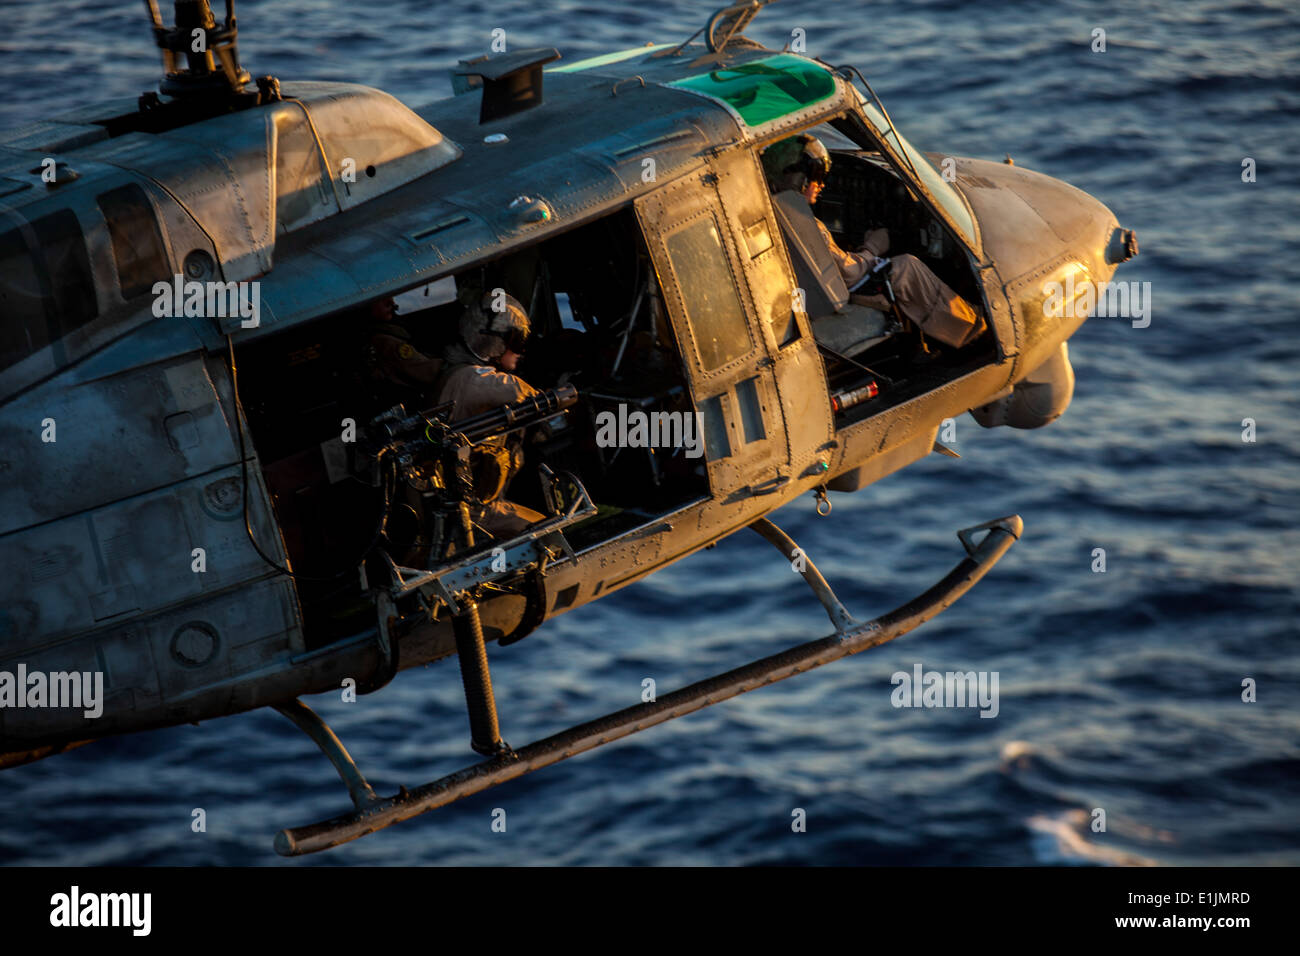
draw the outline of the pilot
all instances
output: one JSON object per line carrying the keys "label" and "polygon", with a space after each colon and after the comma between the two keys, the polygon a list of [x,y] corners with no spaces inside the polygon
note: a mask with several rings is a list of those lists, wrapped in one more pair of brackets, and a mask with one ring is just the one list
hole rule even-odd
{"label": "pilot", "polygon": [[[968,302],[954,291],[917,258],[909,254],[894,256],[890,262],[890,280],[900,312],[925,334],[953,347],[962,347],[977,338],[984,330],[984,322]],[[831,154],[815,136],[802,134],[773,143],[761,156],[773,193],[791,189],[801,194],[811,205],[816,203],[831,169]],[[817,226],[849,289],[864,278],[889,248],[888,231],[882,228],[869,231],[859,252],[846,252],[837,245],[823,222],[817,218]],[[880,295],[852,295],[852,301],[888,313],[891,309],[888,299]]]}
{"label": "pilot", "polygon": [[[469,300],[459,324],[460,338],[448,346],[444,353],[446,364],[438,383],[437,404],[455,402],[451,417],[452,423],[537,394],[536,390],[515,373],[518,361],[522,357],[530,326],[526,311],[516,299],[498,290],[481,296],[475,291],[462,297]],[[481,505],[471,516],[476,523],[495,538],[512,537],[545,518],[541,513],[509,501],[498,494],[485,505]],[[499,487],[502,492],[524,464],[522,450],[517,440],[491,439],[486,443],[501,462]]]}

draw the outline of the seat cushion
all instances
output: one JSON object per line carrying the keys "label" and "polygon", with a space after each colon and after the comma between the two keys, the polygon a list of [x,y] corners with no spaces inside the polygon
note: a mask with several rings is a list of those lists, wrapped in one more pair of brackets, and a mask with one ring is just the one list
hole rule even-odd
{"label": "seat cushion", "polygon": [[855,355],[888,338],[889,317],[880,311],[856,304],[850,303],[843,306],[840,311],[812,319],[812,326],[816,342],[842,355],[849,356]]}

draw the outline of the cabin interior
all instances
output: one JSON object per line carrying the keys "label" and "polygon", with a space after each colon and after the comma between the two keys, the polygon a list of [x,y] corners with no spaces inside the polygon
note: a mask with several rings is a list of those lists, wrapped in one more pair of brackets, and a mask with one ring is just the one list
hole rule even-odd
{"label": "cabin interior", "polygon": [[[561,427],[533,428],[524,443],[525,465],[507,489],[507,499],[546,514],[538,465],[579,476],[599,512],[565,532],[570,544],[579,551],[649,523],[709,495],[705,457],[688,458],[682,448],[601,448],[595,442],[597,414],[623,403],[640,410],[687,413],[692,410],[680,354],[656,291],[654,277],[633,210],[627,209],[444,281],[416,288],[396,297],[399,321],[411,334],[413,347],[434,356],[458,336],[459,288],[505,289],[528,308],[533,332],[517,373],[539,390],[573,384],[582,396]],[[241,399],[291,560],[301,577],[298,584],[312,647],[355,631],[354,612],[362,595],[355,575],[326,583],[304,579],[336,571],[362,552],[372,538],[379,513],[378,491],[350,471],[340,439],[340,422],[349,417],[360,425],[402,400],[409,412],[433,407],[435,396],[413,394],[371,380],[361,361],[372,323],[367,307],[331,316],[245,346],[237,354]]]}

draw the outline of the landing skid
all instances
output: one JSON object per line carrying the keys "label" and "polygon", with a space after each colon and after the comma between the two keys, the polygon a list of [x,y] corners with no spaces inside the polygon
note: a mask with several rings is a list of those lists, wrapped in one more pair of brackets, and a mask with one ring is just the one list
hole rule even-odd
{"label": "landing skid", "polygon": [[[506,747],[491,758],[410,791],[403,787],[395,797],[379,798],[328,726],[300,701],[277,707],[322,748],[346,783],[356,810],[333,819],[279,832],[275,838],[275,850],[286,857],[316,852],[350,841],[634,733],[797,674],[880,645],[905,634],[945,610],[985,576],[1018,539],[1024,524],[1016,514],[957,532],[967,556],[929,590],[892,611],[865,623],[855,623],[809,558],[774,523],[762,518],[750,527],[779,549],[788,559],[801,565],[801,571],[825,608],[836,632],[693,684],[649,702],[617,711],[515,750]],[[482,743],[475,707],[482,711],[482,700],[469,697],[475,743]],[[977,543],[972,536],[983,529],[989,532]],[[495,707],[490,717],[495,730]]]}

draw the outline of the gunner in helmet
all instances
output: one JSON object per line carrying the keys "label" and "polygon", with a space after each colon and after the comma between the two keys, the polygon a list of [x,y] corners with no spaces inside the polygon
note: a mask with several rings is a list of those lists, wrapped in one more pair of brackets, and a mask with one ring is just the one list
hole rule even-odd
{"label": "gunner in helmet", "polygon": [[[523,355],[530,329],[529,318],[521,303],[498,288],[482,295],[475,290],[466,290],[461,297],[466,306],[459,323],[460,337],[444,350],[446,365],[438,381],[437,403],[455,402],[451,417],[452,423],[537,394],[536,390],[515,373],[518,361]],[[472,516],[475,522],[495,538],[510,537],[546,517],[540,513],[497,496],[478,509]],[[523,451],[517,440],[495,442],[495,452],[503,462],[500,487],[502,494],[523,464]]]}
{"label": "gunner in helmet", "polygon": [[494,290],[480,296],[476,290],[469,290],[461,296],[467,303],[459,323],[459,337],[443,352],[447,364],[440,381],[437,402],[456,401],[453,420],[463,419],[501,405],[515,402],[535,394],[536,390],[514,373],[525,349],[530,330],[529,318],[521,303],[503,290]]}
{"label": "gunner in helmet", "polygon": [[[900,312],[926,334],[952,347],[964,346],[984,332],[984,321],[967,301],[955,292],[916,257],[904,253],[890,259],[890,279]],[[800,193],[811,205],[815,204],[826,183],[831,167],[831,154],[817,138],[809,134],[800,134],[772,144],[763,152],[762,162],[773,193],[790,190]],[[866,276],[889,249],[888,230],[881,228],[867,233],[858,252],[846,252],[836,244],[824,223],[817,218],[817,225],[846,285],[851,287]],[[852,301],[887,313],[891,305],[883,295],[853,295]]]}

